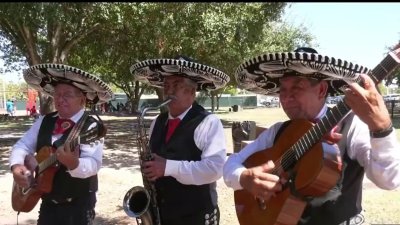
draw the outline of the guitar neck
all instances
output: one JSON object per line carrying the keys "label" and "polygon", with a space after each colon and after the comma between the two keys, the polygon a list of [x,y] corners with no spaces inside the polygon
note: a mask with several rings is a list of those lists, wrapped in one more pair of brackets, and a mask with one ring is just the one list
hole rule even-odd
{"label": "guitar neck", "polygon": [[[48,168],[53,165],[57,162],[57,159],[55,154],[51,154],[50,156],[41,162],[38,166],[38,172],[39,174],[46,170]],[[80,140],[79,135],[77,138],[73,139],[68,142],[64,143],[67,144],[69,144],[71,151],[74,151],[75,146],[79,144],[80,144]]]}
{"label": "guitar neck", "polygon": [[332,130],[334,126],[339,123],[339,121],[346,117],[350,112],[351,108],[347,106],[343,100],[342,100],[337,103],[337,105],[327,112],[325,116],[321,118],[319,122],[314,125],[307,133],[300,138],[292,148],[295,153],[295,159],[298,160],[301,156],[305,154],[307,150],[311,148],[312,146],[320,141],[324,134]]}
{"label": "guitar neck", "polygon": [[[326,113],[326,115],[307,132],[283,155],[281,159],[284,170],[286,170],[293,166],[310,148],[320,141],[324,134],[328,132],[350,113],[351,109],[342,99],[339,103]],[[397,49],[389,53],[373,70],[368,72],[368,74],[376,85],[380,82],[386,77],[393,73],[400,64],[400,48]],[[359,75],[353,82],[356,82],[362,86],[363,86],[363,81]]]}
{"label": "guitar neck", "polygon": [[38,166],[38,174],[40,174],[48,168],[53,165],[57,162],[57,159],[55,154],[51,154],[47,159],[42,161]]}
{"label": "guitar neck", "polygon": [[[84,123],[88,117],[88,115],[85,111],[85,113],[76,125],[72,129],[63,145],[68,145],[73,152],[76,146],[82,144],[86,144],[95,142],[105,136],[106,132],[106,128],[102,125],[96,126],[89,130],[82,132],[81,131],[83,127]],[[38,172],[39,174],[43,172],[48,168],[56,163],[57,159],[55,154],[49,154],[51,155],[38,164]],[[59,144],[54,147],[57,148],[63,144]]]}

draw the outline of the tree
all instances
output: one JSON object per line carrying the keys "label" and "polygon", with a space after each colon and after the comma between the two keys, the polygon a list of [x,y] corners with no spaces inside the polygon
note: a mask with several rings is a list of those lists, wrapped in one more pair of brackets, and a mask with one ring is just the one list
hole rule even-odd
{"label": "tree", "polygon": [[[107,9],[104,3],[44,3],[4,3],[0,4],[0,12],[2,16],[0,18],[0,50],[6,54],[2,57],[9,69],[15,69],[16,66],[27,65],[31,66],[36,64],[45,63],[68,63],[68,57],[71,51],[80,41],[89,36],[101,26],[102,22],[107,19]],[[40,94],[40,104],[41,114],[45,114],[54,110],[51,97]]]}
{"label": "tree", "polygon": [[[202,63],[218,68],[231,76],[231,83],[235,86],[234,70],[244,58],[249,57],[256,53],[272,50],[286,48],[291,49],[301,42],[308,42],[312,39],[301,30],[277,22],[286,4],[282,3],[120,3],[112,5],[109,9],[114,17],[110,18],[107,28],[112,27],[113,29],[95,34],[95,41],[87,39],[74,55],[75,64],[87,67],[90,63],[101,74],[105,75],[103,79],[113,84],[125,92],[135,109],[142,93],[153,89],[134,80],[129,70],[130,66],[136,62],[151,58],[171,58],[183,54],[191,57]],[[218,90],[206,93],[212,100],[216,97],[220,96],[223,90]],[[160,99],[162,99],[162,91],[155,89]],[[89,54],[81,54],[82,49]]]}
{"label": "tree", "polygon": [[[29,65],[45,62],[56,63],[67,63],[100,76],[103,80],[126,93],[134,109],[136,110],[141,94],[154,90],[162,100],[162,91],[133,80],[129,67],[136,62],[151,58],[171,58],[181,54],[189,56],[200,62],[220,69],[231,77],[230,85],[235,85],[234,70],[244,59],[261,52],[282,49],[290,49],[300,43],[307,43],[311,40],[308,34],[303,30],[291,27],[280,22],[280,17],[287,3],[137,3],[10,3],[0,4],[0,35],[1,41],[0,48],[5,54],[4,58],[10,68],[17,62],[25,62]],[[47,109],[40,113],[49,112],[51,100],[41,96],[41,109]],[[217,90],[207,94],[212,98],[220,96],[223,90]]]}

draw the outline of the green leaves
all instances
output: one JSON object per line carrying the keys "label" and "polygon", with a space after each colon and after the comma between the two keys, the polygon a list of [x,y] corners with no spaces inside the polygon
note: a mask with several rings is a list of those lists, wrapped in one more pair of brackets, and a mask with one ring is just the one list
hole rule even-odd
{"label": "green leaves", "polygon": [[151,58],[172,58],[178,55],[187,55],[202,63],[218,68],[231,76],[231,85],[235,85],[234,71],[238,65],[246,59],[265,51],[292,50],[298,45],[309,43],[312,39],[305,30],[289,26],[279,21],[287,4],[283,3],[141,3],[45,3],[0,3],[0,37],[6,41],[0,43],[0,50],[5,53],[4,58],[8,64],[24,61],[31,65],[39,63],[65,63],[94,73],[101,74],[101,78],[134,98],[140,98],[141,88],[149,89],[138,82],[133,82],[129,69],[135,62]]}

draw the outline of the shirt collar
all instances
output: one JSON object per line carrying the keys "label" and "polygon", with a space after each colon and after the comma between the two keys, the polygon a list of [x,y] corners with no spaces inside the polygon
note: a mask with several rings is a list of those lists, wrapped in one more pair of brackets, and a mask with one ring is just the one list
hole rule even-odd
{"label": "shirt collar", "polygon": [[[84,112],[84,109],[82,109],[80,110],[70,118],[68,119],[70,119],[75,123],[77,123],[79,119],[83,116]],[[56,115],[53,116],[55,117],[59,116],[58,112]]]}
{"label": "shirt collar", "polygon": [[168,119],[172,119],[179,118],[181,121],[183,119],[188,112],[192,107],[192,105],[189,105],[191,106],[187,109],[181,114],[174,118],[174,116],[173,118],[169,112],[168,114]]}

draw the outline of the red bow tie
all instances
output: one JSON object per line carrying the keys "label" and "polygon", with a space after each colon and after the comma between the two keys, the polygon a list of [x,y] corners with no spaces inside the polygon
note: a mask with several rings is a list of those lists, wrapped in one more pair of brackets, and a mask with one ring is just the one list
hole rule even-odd
{"label": "red bow tie", "polygon": [[168,142],[174,131],[179,124],[180,123],[180,119],[178,118],[174,118],[176,119],[169,119],[168,122],[168,128],[166,138],[166,142]]}
{"label": "red bow tie", "polygon": [[53,131],[53,134],[63,134],[65,131],[74,126],[75,123],[72,120],[68,119],[62,119],[58,117],[56,121],[55,127]]}

